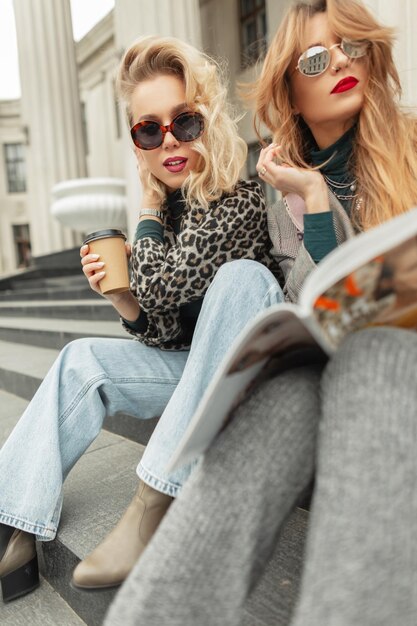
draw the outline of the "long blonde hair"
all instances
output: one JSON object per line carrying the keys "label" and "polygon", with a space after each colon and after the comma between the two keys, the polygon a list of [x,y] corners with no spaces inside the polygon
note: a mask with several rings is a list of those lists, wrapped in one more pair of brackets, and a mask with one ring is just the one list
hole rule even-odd
{"label": "long blonde hair", "polygon": [[363,210],[353,217],[359,227],[366,229],[410,209],[417,201],[417,117],[402,110],[399,105],[401,89],[398,73],[393,61],[392,50],[394,38],[394,30],[380,25],[359,0],[302,0],[294,3],[283,20],[271,44],[258,80],[250,86],[249,98],[254,100],[256,109],[255,127],[260,137],[260,123],[265,124],[273,134],[273,140],[283,146],[285,160],[290,164],[300,167],[309,167],[306,161],[305,141],[299,117],[295,115],[291,105],[291,93],[289,75],[305,46],[304,36],[306,21],[316,13],[327,11],[330,28],[334,34],[342,38],[372,41],[368,55],[369,79],[364,99],[364,104],[359,116],[353,158],[355,174],[363,201]]}
{"label": "long blonde hair", "polygon": [[[198,171],[191,171],[183,186],[187,202],[190,206],[197,205],[207,208],[210,202],[217,199],[225,192],[231,192],[236,184],[241,169],[245,162],[247,154],[247,146],[238,134],[236,121],[227,99],[227,91],[220,67],[210,58],[190,45],[171,37],[148,36],[137,41],[126,51],[119,67],[116,84],[119,98],[124,106],[129,128],[135,123],[131,115],[130,104],[133,91],[139,82],[154,78],[158,75],[175,75],[183,81],[186,93],[186,100],[192,109],[201,113],[204,117],[205,129],[201,138],[193,142],[193,149],[200,154]],[[162,202],[166,195],[165,186],[150,173],[150,185],[158,194]]]}

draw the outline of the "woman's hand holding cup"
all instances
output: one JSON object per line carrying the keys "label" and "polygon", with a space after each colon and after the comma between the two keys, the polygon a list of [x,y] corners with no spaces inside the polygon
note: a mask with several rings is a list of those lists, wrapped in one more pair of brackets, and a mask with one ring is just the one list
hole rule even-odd
{"label": "woman's hand holding cup", "polygon": [[107,297],[129,291],[129,276],[127,260],[131,252],[130,244],[126,244],[126,237],[121,231],[114,229],[106,229],[89,234],[80,250],[82,270],[92,290]]}
{"label": "woman's hand holding cup", "polygon": [[[106,264],[100,255],[91,251],[88,244],[81,245],[80,252],[82,270],[89,283],[91,289],[102,296],[107,298],[112,301],[116,295],[120,295],[121,294],[109,293],[103,293],[99,284],[106,275]],[[129,259],[131,255],[131,246],[129,243],[125,243],[126,258]]]}
{"label": "woman's hand holding cup", "polygon": [[105,264],[104,262],[100,260],[100,255],[96,254],[89,254],[89,245],[83,245],[80,249],[80,251],[82,270],[87,279],[92,290],[102,295],[99,285],[100,280],[104,278],[105,272],[104,268]]}
{"label": "woman's hand holding cup", "polygon": [[110,273],[115,274],[110,281],[108,281],[105,289],[102,288],[101,282],[106,276],[106,264],[99,253],[92,251],[88,243],[83,245],[80,250],[82,270],[87,279],[92,290],[109,300],[121,317],[134,322],[138,317],[140,313],[139,303],[129,289],[129,278],[127,268],[127,260],[131,255],[131,245],[123,242],[125,250],[125,257],[123,260],[119,245],[118,258],[111,254],[112,248],[104,248],[106,254],[109,254],[108,261]]}

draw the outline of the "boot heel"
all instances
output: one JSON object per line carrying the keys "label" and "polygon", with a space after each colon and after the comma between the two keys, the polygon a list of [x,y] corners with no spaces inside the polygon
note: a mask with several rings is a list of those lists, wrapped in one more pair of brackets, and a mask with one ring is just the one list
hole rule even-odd
{"label": "boot heel", "polygon": [[8,602],[26,594],[30,592],[39,586],[39,576],[37,555],[33,559],[24,565],[12,572],[8,574],[1,579],[1,585],[3,596],[3,601]]}

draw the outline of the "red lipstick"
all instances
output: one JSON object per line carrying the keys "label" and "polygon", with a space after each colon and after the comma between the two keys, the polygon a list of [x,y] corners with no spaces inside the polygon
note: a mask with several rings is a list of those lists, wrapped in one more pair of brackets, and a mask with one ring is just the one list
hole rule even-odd
{"label": "red lipstick", "polygon": [[336,84],[336,85],[331,92],[332,94],[337,93],[341,93],[347,91],[351,89],[357,85],[359,81],[355,77],[351,76],[344,78]]}
{"label": "red lipstick", "polygon": [[175,157],[170,157],[166,159],[163,163],[164,167],[171,173],[178,173],[182,171],[185,167],[187,163],[188,159],[184,157],[178,156],[173,156]]}

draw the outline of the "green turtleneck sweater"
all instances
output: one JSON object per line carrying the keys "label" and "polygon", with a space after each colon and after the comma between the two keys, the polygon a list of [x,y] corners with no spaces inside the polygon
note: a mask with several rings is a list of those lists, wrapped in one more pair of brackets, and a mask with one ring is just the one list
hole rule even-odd
{"label": "green turtleneck sweater", "polygon": [[[319,170],[333,181],[339,184],[347,183],[345,189],[338,190],[344,195],[350,195],[349,184],[354,179],[349,169],[353,141],[356,131],[356,124],[331,145],[324,149],[320,150],[312,136],[308,138],[308,149],[310,153],[310,160],[312,165],[316,166],[329,161]],[[304,245],[316,264],[337,246],[336,237],[331,210],[324,212],[304,215]],[[339,200],[349,216],[352,200]]]}

